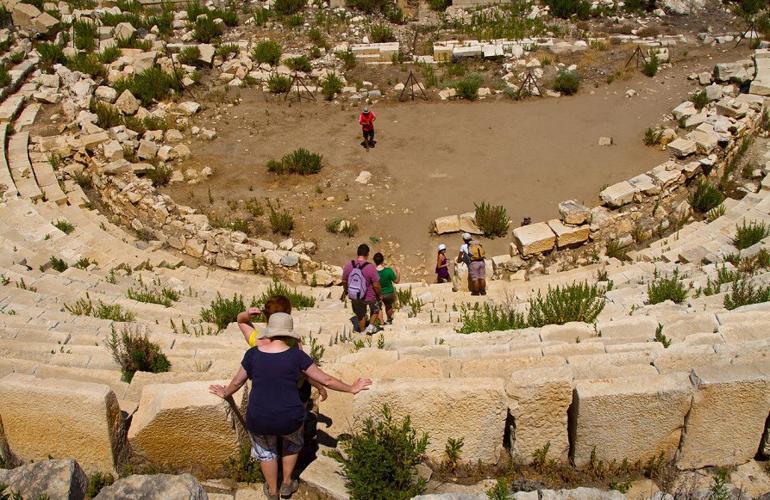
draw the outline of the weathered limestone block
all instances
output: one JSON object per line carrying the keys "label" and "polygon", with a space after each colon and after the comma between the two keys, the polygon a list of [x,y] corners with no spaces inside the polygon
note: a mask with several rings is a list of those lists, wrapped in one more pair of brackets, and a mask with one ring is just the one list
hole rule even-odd
{"label": "weathered limestone block", "polygon": [[678,447],[686,413],[690,407],[692,395],[692,386],[686,373],[674,373],[668,375],[600,380],[580,381],[576,382],[575,397],[573,409],[575,417],[573,456],[574,463],[578,466],[588,464],[595,449],[595,457],[606,462],[613,460],[620,462],[625,459],[632,463],[638,460],[645,461],[662,454],[667,459],[672,459]]}
{"label": "weathered limestone block", "polygon": [[46,12],[44,12],[32,20],[32,28],[36,31],[43,34],[48,34],[51,30],[53,28],[59,24],[59,20],[54,17]]}
{"label": "weathered limestone block", "polygon": [[81,499],[85,497],[88,481],[86,474],[77,462],[72,459],[60,459],[56,460],[44,460],[8,470],[0,469],[0,485],[6,485],[9,490],[21,495],[21,498],[37,499],[41,498],[60,499]]}
{"label": "weathered limestone block", "polygon": [[679,158],[688,156],[696,152],[696,146],[695,142],[687,139],[678,138],[667,145],[667,149],[674,155]]}
{"label": "weathered limestone block", "polygon": [[209,498],[202,486],[195,477],[186,473],[179,475],[162,474],[148,475],[132,475],[118,480],[113,484],[102,489],[95,499],[104,500],[119,500],[133,498],[140,498],[144,500],[165,500],[169,499],[190,500],[205,500]]}
{"label": "weathered limestone block", "polygon": [[[626,500],[626,495],[615,490],[606,491],[595,488],[581,487],[573,489],[552,490],[546,489],[537,491],[539,500]],[[517,497],[515,500],[519,500]]]}
{"label": "weathered limestone block", "polygon": [[589,208],[575,200],[568,200],[559,203],[558,208],[559,212],[564,223],[574,225],[580,225],[587,221],[591,213]]}
{"label": "weathered limestone block", "polygon": [[770,50],[766,49],[759,49],[755,51],[754,57],[756,68],[756,74],[751,84],[749,92],[752,94],[762,96],[770,96]]}
{"label": "weathered limestone block", "polygon": [[585,224],[577,227],[564,225],[559,219],[553,219],[546,222],[556,236],[557,247],[561,249],[569,246],[581,244],[588,240],[590,232],[589,226]]}
{"label": "weathered limestone block", "polygon": [[718,145],[718,138],[716,134],[704,132],[699,130],[696,130],[687,135],[688,138],[696,143],[697,153],[709,155]]}
{"label": "weathered limestone block", "polygon": [[735,62],[715,64],[714,76],[717,81],[723,82],[735,80],[741,82],[750,80],[752,76],[749,71],[751,67],[753,72],[753,61],[749,60],[741,60]]}
{"label": "weathered limestone block", "polygon": [[459,230],[463,232],[467,232],[473,234],[483,234],[483,232],[477,225],[475,221],[475,212],[467,212],[459,215]]}
{"label": "weathered limestone block", "polygon": [[645,174],[640,174],[628,180],[628,182],[638,189],[638,191],[646,195],[655,195],[660,193],[661,189],[659,185],[655,183],[649,175]]}
{"label": "weathered limestone block", "polygon": [[685,117],[697,114],[697,110],[692,102],[688,100],[675,107],[672,111],[673,116],[676,120],[680,120]]}
{"label": "weathered limestone block", "polygon": [[13,7],[12,14],[12,18],[14,26],[23,30],[30,30],[34,29],[32,22],[35,18],[41,14],[41,11],[31,4],[21,3],[16,3]]}
{"label": "weathered limestone block", "polygon": [[739,366],[696,368],[690,376],[696,388],[677,462],[680,468],[691,469],[709,466],[727,466],[743,464],[754,457],[760,444],[770,408],[770,387],[766,375],[752,365]]}
{"label": "weathered limestone block", "polygon": [[603,202],[605,204],[612,208],[618,208],[633,201],[634,195],[639,191],[636,187],[627,181],[622,181],[606,188],[599,193],[599,195]]}
{"label": "weathered limestone block", "polygon": [[460,231],[460,221],[458,215],[452,215],[448,216],[440,217],[434,220],[433,227],[435,234],[441,234],[452,233]]}
{"label": "weathered limestone block", "polygon": [[511,432],[511,452],[514,459],[530,461],[535,451],[549,445],[548,457],[565,462],[568,458],[569,447],[567,419],[567,410],[572,401],[573,391],[571,370],[565,366],[560,368],[540,368],[513,372],[506,386],[508,398],[509,411],[514,420],[514,428]]}
{"label": "weathered limestone block", "polygon": [[[14,373],[0,380],[0,413],[6,438],[13,453],[23,460],[43,460],[50,456],[75,458],[86,471],[114,471],[124,459],[127,448],[121,437],[125,423],[115,395],[107,385],[59,379],[44,379]],[[51,422],[56,422],[56,439],[51,438]]]}
{"label": "weathered limestone block", "polygon": [[464,442],[462,458],[469,463],[480,461],[484,463],[497,463],[502,442],[507,411],[507,401],[502,380],[482,378],[458,379],[449,385],[446,380],[413,380],[377,381],[369,390],[358,394],[353,401],[354,414],[358,416],[376,415],[386,403],[397,420],[409,415],[415,428],[428,432],[431,438],[426,455],[435,460],[441,460],[444,456],[444,447],[448,438],[462,438]]}
{"label": "weathered limestone block", "polygon": [[682,179],[681,166],[674,161],[668,161],[654,168],[647,174],[656,182],[663,187],[667,187],[681,180]]}
{"label": "weathered limestone block", "polygon": [[514,241],[521,255],[526,256],[537,254],[549,251],[554,248],[556,241],[556,236],[549,226],[543,222],[533,224],[519,227],[513,230],[513,235]]}
{"label": "weathered limestone block", "polygon": [[[128,435],[133,454],[140,456],[152,464],[167,467],[173,470],[183,470],[206,476],[221,473],[224,462],[238,454],[241,441],[238,426],[227,403],[208,392],[209,382],[187,382],[178,384],[154,384],[143,387],[139,408],[135,414]],[[246,396],[245,390],[241,389],[232,397],[242,407]]]}

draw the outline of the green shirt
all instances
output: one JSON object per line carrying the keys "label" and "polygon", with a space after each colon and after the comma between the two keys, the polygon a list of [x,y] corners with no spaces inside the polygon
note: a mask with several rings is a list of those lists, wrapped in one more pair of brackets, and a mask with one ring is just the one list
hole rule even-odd
{"label": "green shirt", "polygon": [[391,267],[386,267],[378,272],[380,280],[381,292],[383,295],[387,295],[395,293],[395,289],[393,285],[393,281],[397,280],[397,276]]}

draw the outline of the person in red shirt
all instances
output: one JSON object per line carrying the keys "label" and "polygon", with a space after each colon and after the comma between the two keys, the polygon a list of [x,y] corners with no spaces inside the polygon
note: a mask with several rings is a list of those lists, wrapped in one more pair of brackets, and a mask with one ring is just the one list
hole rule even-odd
{"label": "person in red shirt", "polygon": [[376,115],[365,106],[358,120],[362,128],[364,140],[364,147],[369,148],[375,146],[374,137],[374,122],[376,119]]}

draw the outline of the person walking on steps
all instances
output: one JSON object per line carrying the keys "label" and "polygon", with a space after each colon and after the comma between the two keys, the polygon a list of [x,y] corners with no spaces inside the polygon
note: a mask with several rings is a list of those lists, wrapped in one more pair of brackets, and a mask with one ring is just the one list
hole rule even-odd
{"label": "person walking on steps", "polygon": [[449,266],[448,259],[446,256],[446,245],[442,243],[438,245],[437,259],[435,271],[437,276],[437,283],[443,283],[451,281],[449,270]]}
{"label": "person walking on steps", "polygon": [[482,244],[478,241],[473,239],[471,235],[467,232],[462,235],[464,242],[460,249],[456,262],[459,263],[463,262],[467,265],[468,271],[468,288],[472,295],[486,295],[485,268],[485,252]]}
{"label": "person walking on steps", "polygon": [[358,121],[361,126],[364,140],[363,144],[366,149],[373,148],[376,144],[374,140],[374,122],[376,119],[374,112],[370,111],[368,107],[364,107],[362,112],[359,117]]}
{"label": "person walking on steps", "polygon": [[372,256],[380,279],[380,284],[382,296],[382,301],[384,306],[387,319],[386,323],[390,325],[393,321],[394,311],[394,307],[396,300],[395,288],[393,285],[399,283],[400,279],[400,271],[396,266],[384,266],[384,256],[379,252]]}
{"label": "person walking on steps", "polygon": [[[293,328],[293,318],[287,313],[273,313],[262,335],[269,341],[247,350],[236,374],[228,385],[209,385],[209,392],[223,399],[231,397],[250,379],[251,383],[246,416],[246,427],[252,442],[251,456],[258,460],[265,479],[263,490],[268,499],[290,498],[299,486],[298,480],[292,477],[303,442],[303,428],[305,410],[299,396],[297,381],[301,374],[332,390],[354,394],[366,389],[373,382],[369,379],[359,378],[352,384],[348,384],[323,372],[305,352],[290,347],[287,342],[298,341],[302,338]],[[282,483],[278,484],[279,458],[282,466]]]}
{"label": "person walking on steps", "polygon": [[[370,250],[367,244],[360,244],[357,250],[357,258],[347,263],[343,269],[342,280],[344,292],[342,299],[346,296],[350,299],[355,318],[351,318],[354,332],[373,334],[381,330],[379,324],[379,304],[382,300],[382,296],[379,275],[375,266],[367,260]],[[367,327],[367,308],[371,318],[371,324]]]}

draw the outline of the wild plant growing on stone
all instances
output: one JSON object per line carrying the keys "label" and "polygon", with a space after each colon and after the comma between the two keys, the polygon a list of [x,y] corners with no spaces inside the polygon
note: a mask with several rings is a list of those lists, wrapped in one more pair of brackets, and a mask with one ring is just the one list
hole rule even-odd
{"label": "wild plant growing on stone", "polygon": [[257,63],[261,64],[266,63],[275,66],[279,63],[282,50],[281,46],[278,42],[271,40],[264,40],[258,43],[257,43],[252,52],[252,56]]}
{"label": "wild plant growing on stone", "polygon": [[53,225],[58,229],[66,234],[70,234],[71,233],[75,230],[75,226],[67,221],[65,220],[57,220]]}
{"label": "wild plant growing on stone", "polygon": [[675,269],[670,277],[662,277],[656,276],[654,280],[648,284],[648,302],[651,304],[657,304],[669,300],[677,304],[684,302],[688,295],[688,290],[680,277],[678,269]]}
{"label": "wild plant growing on stone", "polygon": [[694,210],[700,213],[704,214],[717,207],[724,201],[725,197],[723,193],[713,184],[702,179],[698,184],[694,192],[691,193],[688,199],[689,203]]}
{"label": "wild plant growing on stone", "polygon": [[486,202],[482,202],[477,204],[474,203],[475,211],[475,220],[476,224],[486,237],[501,237],[506,236],[510,222],[508,216],[506,209],[501,205],[492,205]]}
{"label": "wild plant growing on stone", "polygon": [[333,100],[336,95],[342,91],[343,87],[343,83],[341,79],[334,73],[330,73],[320,82],[321,84],[322,94],[324,95],[325,99],[329,101]]}
{"label": "wild plant growing on stone", "polygon": [[97,26],[93,21],[82,17],[80,20],[76,20],[72,25],[74,34],[73,41],[75,48],[82,50],[91,51],[96,48]]}
{"label": "wild plant growing on stone", "polygon": [[480,74],[471,74],[453,84],[456,91],[457,96],[467,100],[474,101],[478,98],[478,91],[484,81]]}
{"label": "wild plant growing on stone", "polygon": [[587,282],[582,282],[553,288],[549,287],[544,298],[539,291],[537,297],[530,298],[529,309],[527,321],[529,326],[540,327],[550,324],[562,324],[575,321],[589,323],[593,322],[605,306],[604,289],[595,284],[589,286]]}
{"label": "wild plant growing on stone", "polygon": [[390,27],[386,24],[382,23],[373,23],[369,28],[369,38],[372,43],[381,43],[392,42],[396,40],[395,36],[392,31]]}
{"label": "wild plant growing on stone", "polygon": [[58,272],[64,272],[69,267],[66,262],[61,259],[54,256],[51,256],[49,260],[51,267]]}
{"label": "wild plant growing on stone", "polygon": [[487,332],[505,330],[513,330],[525,328],[529,326],[524,314],[516,310],[509,304],[501,304],[486,303],[471,307],[466,304],[461,306],[461,326],[457,329],[458,333]]}
{"label": "wild plant growing on stone", "polygon": [[731,310],[746,305],[761,303],[770,301],[770,286],[755,285],[748,277],[739,277],[733,281],[729,292],[725,295],[723,303],[726,309]]}
{"label": "wild plant growing on stone", "polygon": [[197,64],[199,59],[201,55],[200,50],[197,46],[188,46],[181,49],[178,55],[178,60],[180,64],[189,65],[193,65]]}
{"label": "wild plant growing on stone", "polygon": [[301,293],[296,289],[291,289],[279,281],[273,281],[260,297],[256,299],[255,303],[259,305],[265,304],[269,298],[276,296],[283,296],[289,299],[293,309],[300,309],[311,308],[315,306],[316,301],[315,297]]}
{"label": "wild plant growing on stone", "polygon": [[226,328],[231,322],[235,322],[238,314],[246,309],[242,295],[235,294],[232,298],[224,298],[217,292],[217,297],[211,302],[208,308],[205,308],[200,311],[200,319],[206,322],[215,324],[220,331]]}
{"label": "wild plant growing on stone", "polygon": [[744,220],[740,226],[736,226],[736,234],[733,240],[734,246],[740,250],[745,249],[761,241],[770,235],[770,228],[763,222],[752,221],[748,223]]}
{"label": "wild plant growing on stone", "polygon": [[575,71],[561,70],[557,75],[552,89],[565,95],[574,95],[578,90],[581,79],[579,74]]}
{"label": "wild plant growing on stone", "polygon": [[124,310],[120,304],[106,304],[100,300],[93,302],[88,293],[84,297],[79,299],[72,304],[65,303],[64,306],[67,311],[74,315],[91,316],[101,319],[105,319],[117,322],[131,322],[136,319],[136,315],[132,311]]}
{"label": "wild plant growing on stone", "polygon": [[276,73],[270,75],[267,81],[268,88],[271,93],[277,93],[275,94],[286,93],[291,90],[292,79],[287,75]]}
{"label": "wild plant growing on stone", "polygon": [[142,371],[154,373],[168,372],[172,364],[161,350],[159,345],[149,340],[146,333],[139,333],[139,329],[133,329],[125,326],[118,335],[113,326],[110,338],[107,343],[107,347],[109,348],[116,363],[120,364],[124,382],[130,382],[137,371]]}
{"label": "wild plant growing on stone", "polygon": [[660,62],[658,57],[656,53],[650,55],[648,60],[643,63],[642,70],[643,74],[649,77],[653,77],[657,74],[659,67]]}
{"label": "wild plant growing on stone", "polygon": [[656,329],[654,340],[662,344],[664,348],[668,348],[671,344],[671,341],[663,333],[663,325],[659,323]]}

